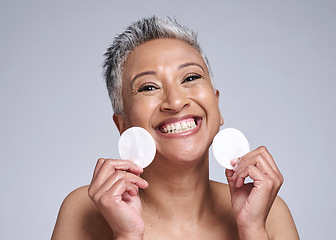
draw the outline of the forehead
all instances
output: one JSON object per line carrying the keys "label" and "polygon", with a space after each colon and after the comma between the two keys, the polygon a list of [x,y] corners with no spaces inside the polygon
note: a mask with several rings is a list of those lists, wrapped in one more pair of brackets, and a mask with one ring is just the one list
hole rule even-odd
{"label": "forehead", "polygon": [[199,52],[194,48],[188,44],[183,41],[175,39],[168,39],[165,38],[161,39],[157,39],[146,42],[140,45],[133,50],[129,55],[124,65],[123,72],[123,79],[129,79],[140,71],[152,71],[159,70],[163,68],[172,67],[189,62],[193,62],[198,64],[208,71],[203,59]]}

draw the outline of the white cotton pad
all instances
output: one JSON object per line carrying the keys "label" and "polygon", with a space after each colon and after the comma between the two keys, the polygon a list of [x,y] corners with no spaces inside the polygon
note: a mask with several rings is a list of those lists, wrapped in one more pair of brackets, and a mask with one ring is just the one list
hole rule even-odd
{"label": "white cotton pad", "polygon": [[155,142],[151,135],[144,129],[140,127],[131,127],[122,133],[119,140],[118,144],[118,148],[121,159],[127,160],[131,160],[139,166],[143,168],[147,167],[153,160],[155,156],[156,152],[156,147]]}
{"label": "white cotton pad", "polygon": [[236,158],[240,157],[244,155],[250,151],[250,149],[248,141],[242,132],[236,129],[232,128],[225,128],[217,133],[213,140],[212,148],[213,154],[217,162],[222,166],[228,169],[234,169],[230,162],[232,160]]}

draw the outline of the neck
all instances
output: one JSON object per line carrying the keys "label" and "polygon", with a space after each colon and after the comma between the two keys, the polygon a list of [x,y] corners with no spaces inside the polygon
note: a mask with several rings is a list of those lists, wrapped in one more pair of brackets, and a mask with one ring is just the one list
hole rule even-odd
{"label": "neck", "polygon": [[162,219],[176,221],[180,220],[184,222],[187,218],[190,223],[191,218],[197,221],[205,217],[205,209],[211,209],[211,195],[209,181],[209,173],[208,154],[206,153],[200,160],[190,163],[177,164],[165,159],[156,158],[148,168],[147,167],[141,176],[149,182],[149,188],[140,191],[140,195],[143,202],[143,208],[153,213]]}

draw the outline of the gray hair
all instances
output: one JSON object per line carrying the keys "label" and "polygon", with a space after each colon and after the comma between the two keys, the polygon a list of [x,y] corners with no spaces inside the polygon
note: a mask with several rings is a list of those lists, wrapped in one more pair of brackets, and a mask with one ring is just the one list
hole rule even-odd
{"label": "gray hair", "polygon": [[186,27],[181,25],[177,20],[168,18],[166,19],[161,19],[155,16],[147,18],[144,18],[131,24],[124,32],[115,37],[113,42],[104,55],[105,59],[103,67],[106,84],[114,112],[121,114],[123,113],[122,91],[122,73],[124,64],[130,52],[131,52],[138,46],[148,41],[163,38],[168,38],[182,40],[198,51],[203,58],[205,63],[210,73],[209,63],[198,42],[197,41],[197,34]]}

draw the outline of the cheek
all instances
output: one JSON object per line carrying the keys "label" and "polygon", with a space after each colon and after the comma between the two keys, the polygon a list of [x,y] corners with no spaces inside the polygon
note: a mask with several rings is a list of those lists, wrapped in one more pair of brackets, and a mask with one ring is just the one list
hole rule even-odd
{"label": "cheek", "polygon": [[128,127],[136,125],[136,126],[140,126],[147,127],[149,123],[151,117],[154,113],[157,107],[159,101],[154,97],[134,96],[129,102],[128,100],[127,113],[129,114],[125,114],[128,116],[126,124],[126,127],[128,124]]}
{"label": "cheek", "polygon": [[211,125],[216,126],[218,125],[218,129],[222,124],[221,120],[221,116],[219,107],[217,97],[214,90],[213,90],[212,86],[208,87],[199,89],[193,93],[193,98],[195,102],[196,102],[203,108],[207,115],[208,119],[211,123]]}
{"label": "cheek", "polygon": [[205,109],[209,111],[215,108],[218,109],[218,104],[216,96],[214,91],[212,87],[202,87],[194,89],[194,90],[192,94],[193,98]]}

